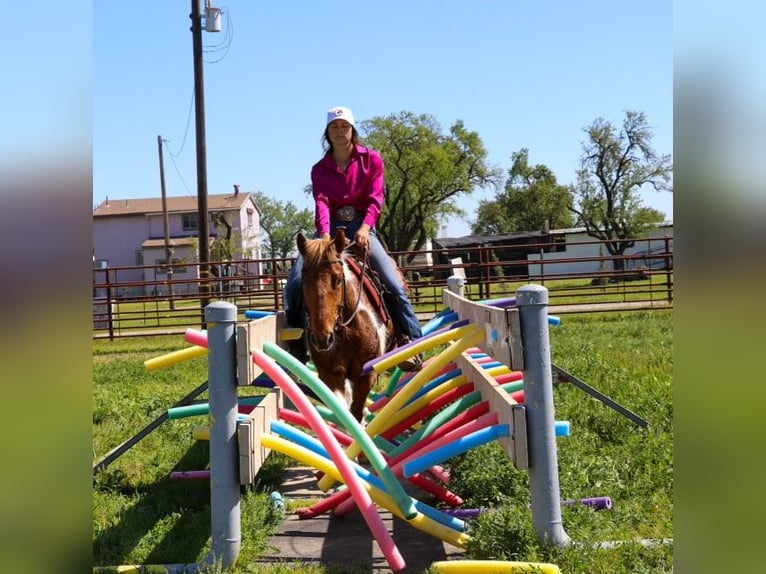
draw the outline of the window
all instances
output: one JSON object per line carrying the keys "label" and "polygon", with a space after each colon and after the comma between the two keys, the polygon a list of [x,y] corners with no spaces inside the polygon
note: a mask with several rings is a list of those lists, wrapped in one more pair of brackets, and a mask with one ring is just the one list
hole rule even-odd
{"label": "window", "polygon": [[[184,231],[198,231],[198,213],[183,213],[182,216],[182,225]],[[213,214],[209,212],[208,216],[208,220],[209,228],[215,228]]]}
{"label": "window", "polygon": [[247,209],[247,226],[252,228],[253,224],[253,218],[254,210],[250,209]]}
{"label": "window", "polygon": [[194,231],[198,229],[198,219],[196,213],[183,213],[182,216],[182,223],[184,231]]}
{"label": "window", "polygon": [[139,266],[140,265],[144,265],[144,262],[143,251],[138,250],[140,251],[135,251],[135,265]]}
{"label": "window", "polygon": [[[187,270],[185,266],[180,266],[181,260],[177,258],[171,258],[172,274],[185,273]],[[159,259],[155,261],[155,265],[161,266],[156,269],[156,275],[167,274],[166,259]]]}

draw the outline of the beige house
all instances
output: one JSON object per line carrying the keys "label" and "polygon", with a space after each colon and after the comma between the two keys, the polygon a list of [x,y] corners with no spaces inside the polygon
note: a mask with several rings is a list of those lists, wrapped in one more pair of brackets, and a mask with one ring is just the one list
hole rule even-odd
{"label": "beige house", "polygon": [[[95,268],[113,270],[111,280],[122,283],[163,280],[167,270],[158,266],[166,265],[165,220],[161,198],[107,199],[93,210],[93,255]],[[236,192],[232,194],[209,194],[208,199],[208,227],[211,250],[211,260],[215,260],[212,250],[216,240],[228,237],[231,248],[231,260],[261,259],[262,234],[260,224],[260,212],[252,194]],[[173,280],[194,279],[198,278],[198,266],[182,264],[198,262],[199,231],[197,197],[167,197],[167,233],[173,266],[172,275]],[[118,294],[123,296],[138,295],[126,287]],[[261,269],[252,269],[249,273],[260,274]]]}

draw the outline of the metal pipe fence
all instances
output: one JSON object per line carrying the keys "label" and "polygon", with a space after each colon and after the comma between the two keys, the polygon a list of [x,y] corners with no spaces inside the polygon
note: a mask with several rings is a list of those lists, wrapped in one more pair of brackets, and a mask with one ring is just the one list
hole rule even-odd
{"label": "metal pipe fence", "polygon": [[[621,256],[609,256],[604,241],[567,242],[565,251],[560,243],[537,243],[533,245],[484,245],[391,253],[408,281],[411,299],[419,316],[427,320],[443,308],[441,290],[447,287],[447,279],[455,274],[465,277],[465,297],[476,301],[513,296],[522,285],[537,284],[548,288],[551,311],[559,314],[597,311],[672,308],[674,295],[673,266],[673,237],[635,239],[633,248]],[[194,262],[154,265],[97,268],[93,270],[93,338],[111,338],[183,333],[189,327],[199,328],[205,324],[203,301],[208,298],[235,304],[240,321],[247,310],[275,311],[283,308],[283,288],[294,260],[290,258],[275,259],[219,261],[209,263],[210,274],[202,279],[199,264]]]}

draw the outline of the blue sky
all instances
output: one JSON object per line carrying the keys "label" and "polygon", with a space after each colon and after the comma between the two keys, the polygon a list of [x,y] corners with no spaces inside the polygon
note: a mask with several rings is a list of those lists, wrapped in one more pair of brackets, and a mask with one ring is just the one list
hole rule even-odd
{"label": "blue sky", "polygon": [[[654,131],[654,147],[658,153],[672,153],[673,36],[671,3],[664,1],[516,2],[500,0],[430,2],[403,0],[375,3],[222,0],[212,4],[223,9],[223,32],[202,34],[207,51],[204,71],[208,193],[228,193],[237,182],[243,191],[259,191],[310,208],[310,199],[301,191],[309,181],[310,166],[321,157],[320,141],[326,109],[339,104],[351,107],[359,121],[405,110],[433,115],[445,131],[458,119],[480,135],[488,151],[490,163],[508,170],[513,152],[528,147],[531,162],[549,165],[561,183],[573,183],[585,136],[583,129],[599,116],[619,125],[626,109],[644,111]],[[160,197],[157,135],[164,137],[167,194],[197,196],[194,115],[189,122],[193,91],[193,61],[188,2],[109,2],[102,0],[93,3],[93,73],[92,80],[94,205],[108,198]],[[673,194],[645,193],[645,203],[673,218]],[[494,197],[492,190],[479,190],[459,201],[471,220],[478,200]],[[442,227],[449,236],[469,233],[468,222],[452,220]]]}

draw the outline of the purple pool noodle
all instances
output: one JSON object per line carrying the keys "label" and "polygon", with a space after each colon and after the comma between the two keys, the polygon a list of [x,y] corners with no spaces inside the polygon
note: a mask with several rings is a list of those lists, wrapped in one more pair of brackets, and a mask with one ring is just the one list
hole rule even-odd
{"label": "purple pool noodle", "polygon": [[454,517],[463,519],[472,518],[476,518],[481,514],[482,510],[477,508],[473,509],[467,508],[446,508],[441,510],[443,512]]}
{"label": "purple pool noodle", "polygon": [[198,470],[196,471],[175,471],[170,473],[170,479],[175,480],[210,480],[210,470]]}
{"label": "purple pool noodle", "polygon": [[481,303],[488,306],[504,308],[505,307],[516,306],[516,297],[511,297],[509,298],[503,298],[499,299],[482,301]]}
{"label": "purple pool noodle", "polygon": [[404,345],[397,347],[386,353],[365,363],[363,366],[362,374],[369,374],[373,369],[374,365],[386,359],[392,355],[401,351],[404,349],[410,348],[426,339],[430,338],[451,330],[468,325],[471,321],[468,319],[463,319],[426,335],[420,338],[411,341]]}
{"label": "purple pool noodle", "polygon": [[569,506],[580,504],[593,508],[595,510],[608,510],[612,508],[612,502],[610,497],[606,496],[602,497],[596,497],[579,499],[570,499],[562,501],[562,505]]}

